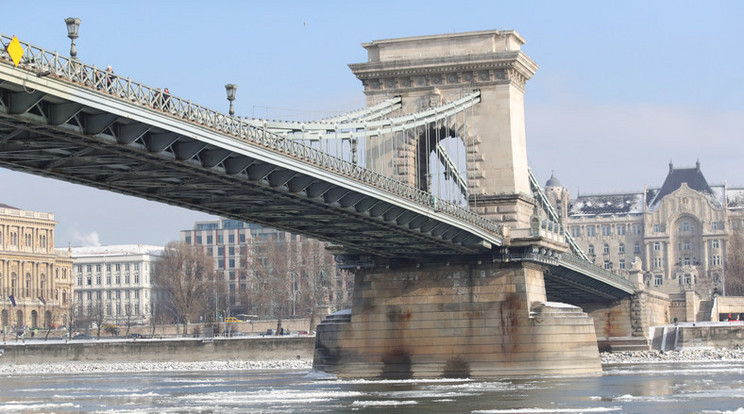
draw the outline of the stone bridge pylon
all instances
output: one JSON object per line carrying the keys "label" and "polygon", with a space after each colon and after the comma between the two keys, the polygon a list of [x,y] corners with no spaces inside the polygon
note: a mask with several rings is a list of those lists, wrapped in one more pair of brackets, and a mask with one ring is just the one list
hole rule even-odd
{"label": "stone bridge pylon", "polygon": [[314,368],[347,377],[409,378],[414,377],[493,377],[506,375],[573,374],[597,373],[601,370],[593,320],[579,307],[547,301],[545,277],[549,265],[556,265],[556,252],[566,252],[569,247],[559,240],[548,240],[529,230],[536,211],[529,178],[526,149],[524,111],[525,84],[538,68],[520,49],[524,41],[515,31],[487,31],[375,41],[362,45],[368,50],[368,62],[349,65],[363,84],[369,106],[400,95],[404,113],[415,113],[479,90],[480,102],[438,124],[396,136],[394,144],[366,140],[367,165],[386,164],[398,179],[433,193],[429,160],[443,136],[459,138],[467,154],[465,190],[470,208],[504,226],[505,246],[483,254],[398,260],[375,257],[351,269],[356,273],[352,310],[331,315],[318,328]]}
{"label": "stone bridge pylon", "polygon": [[[368,157],[387,157],[383,162],[400,166],[415,166],[415,168],[396,168],[396,178],[425,190],[431,190],[425,176],[426,172],[425,160],[429,152],[433,152],[437,141],[447,135],[459,137],[466,151],[466,167],[469,204],[474,210],[511,228],[528,228],[533,209],[528,173],[525,132],[524,102],[525,84],[536,72],[538,66],[520,49],[525,40],[515,31],[491,30],[487,31],[373,41],[362,45],[368,50],[368,62],[349,65],[363,84],[369,107],[395,96],[402,96],[402,113],[413,113],[454,100],[474,90],[480,91],[480,103],[469,109],[461,117],[454,116],[447,122],[402,137],[398,152],[367,150]],[[377,165],[379,160],[368,160],[367,165]],[[375,146],[375,141],[369,141],[368,145]]]}

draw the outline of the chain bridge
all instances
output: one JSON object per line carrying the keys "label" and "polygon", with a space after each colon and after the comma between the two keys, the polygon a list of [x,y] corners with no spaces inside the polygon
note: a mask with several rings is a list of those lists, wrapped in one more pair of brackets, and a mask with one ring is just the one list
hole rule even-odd
{"label": "chain bridge", "polygon": [[[368,103],[367,108],[333,117],[305,122],[242,118],[228,115],[123,76],[0,34],[0,166],[263,225],[326,240],[338,246],[340,265],[357,271],[357,291],[383,273],[411,289],[410,281],[462,278],[485,278],[492,269],[471,273],[479,266],[518,267],[525,272],[540,268],[539,282],[518,282],[516,290],[542,289],[540,304],[555,301],[582,304],[625,300],[636,293],[636,284],[591,264],[562,227],[560,217],[527,166],[523,101],[526,82],[538,68],[520,49],[523,40],[515,31],[490,31],[367,42],[368,62],[349,65],[363,84]],[[408,360],[383,353],[382,361],[385,376],[394,376]],[[443,275],[407,270],[395,274],[389,269],[425,269],[432,266],[444,269],[471,269]],[[355,308],[369,306],[356,290]],[[325,368],[334,366],[325,353]]]}

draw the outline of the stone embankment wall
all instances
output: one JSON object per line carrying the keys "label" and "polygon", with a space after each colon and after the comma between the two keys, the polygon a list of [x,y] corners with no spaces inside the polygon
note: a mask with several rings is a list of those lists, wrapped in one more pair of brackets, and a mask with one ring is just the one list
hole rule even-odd
{"label": "stone embankment wall", "polygon": [[315,342],[315,336],[287,336],[283,337],[265,337],[215,338],[211,341],[198,338],[166,339],[105,340],[33,341],[22,343],[0,343],[1,356],[0,364],[18,364],[75,361],[98,362],[143,361],[193,361],[216,360],[271,360],[304,359],[312,358]]}
{"label": "stone embankment wall", "polygon": [[724,323],[696,324],[693,326],[680,326],[676,344],[676,349],[707,347],[723,348],[726,347],[744,347],[744,323],[740,322],[728,322]]}

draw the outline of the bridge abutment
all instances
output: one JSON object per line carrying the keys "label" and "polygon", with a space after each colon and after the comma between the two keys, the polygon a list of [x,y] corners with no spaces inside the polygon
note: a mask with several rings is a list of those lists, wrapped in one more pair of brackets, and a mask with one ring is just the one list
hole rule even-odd
{"label": "bridge abutment", "polygon": [[543,272],[540,266],[532,263],[513,263],[451,264],[418,266],[378,267],[357,270],[352,311],[331,315],[318,328],[314,365],[316,369],[345,377],[386,378],[449,377],[490,377],[541,374],[593,374],[601,371],[593,320],[578,307],[546,301]]}

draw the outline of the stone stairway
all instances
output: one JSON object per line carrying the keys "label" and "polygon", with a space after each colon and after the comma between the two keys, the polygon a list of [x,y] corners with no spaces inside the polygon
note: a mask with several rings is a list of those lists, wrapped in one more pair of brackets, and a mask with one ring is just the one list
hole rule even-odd
{"label": "stone stairway", "polygon": [[711,321],[711,313],[713,305],[713,300],[708,300],[706,301],[701,301],[699,305],[698,313],[696,315],[696,322],[704,322]]}

